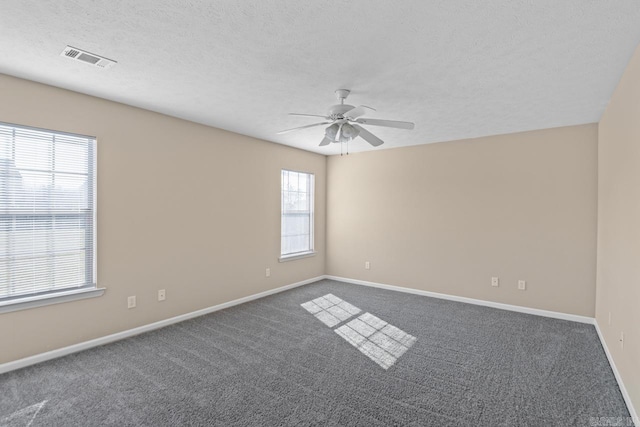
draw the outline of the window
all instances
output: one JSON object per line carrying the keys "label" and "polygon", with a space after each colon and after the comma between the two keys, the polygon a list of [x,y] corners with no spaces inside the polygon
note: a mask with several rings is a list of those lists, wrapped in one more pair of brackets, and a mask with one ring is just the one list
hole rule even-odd
{"label": "window", "polygon": [[72,295],[96,289],[95,231],[96,217],[96,164],[95,159],[96,143],[95,138],[0,123],[0,309],[27,301],[30,307],[45,304],[32,302],[40,300]]}
{"label": "window", "polygon": [[281,260],[293,259],[314,254],[314,243],[313,239],[314,219],[314,174],[281,170],[281,186],[282,192],[281,201],[282,205],[281,216]]}

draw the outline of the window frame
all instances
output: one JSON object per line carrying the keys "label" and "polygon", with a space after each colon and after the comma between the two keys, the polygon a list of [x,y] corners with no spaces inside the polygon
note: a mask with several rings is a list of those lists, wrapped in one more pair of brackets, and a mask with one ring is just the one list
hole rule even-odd
{"label": "window frame", "polygon": [[[0,125],[11,128],[13,132],[12,141],[12,156],[15,156],[16,129],[48,133],[51,137],[51,141],[46,143],[51,143],[52,155],[55,159],[56,147],[56,136],[68,136],[78,138],[87,139],[87,199],[90,205],[86,212],[70,213],[60,213],[50,212],[49,216],[53,218],[57,215],[76,217],[83,220],[87,224],[83,229],[92,231],[85,236],[86,242],[85,247],[90,247],[92,252],[92,258],[89,264],[85,258],[85,274],[87,278],[85,285],[48,291],[41,291],[0,298],[0,314],[10,312],[53,304],[89,298],[98,297],[104,294],[105,289],[97,287],[97,140],[95,136],[79,134],[0,121]],[[6,216],[27,215],[17,213],[7,210]],[[56,174],[55,167],[50,173]],[[52,218],[51,222],[55,222]]]}
{"label": "window frame", "polygon": [[[282,168],[280,172],[280,194],[281,198],[280,205],[281,209],[280,218],[280,251],[279,262],[283,262],[315,256],[316,253],[315,248],[315,174],[311,172],[301,171],[290,169]],[[309,192],[307,193],[309,196],[309,249],[304,251],[288,253],[284,254],[282,242],[283,237],[283,229],[282,225],[285,214],[284,205],[284,200],[283,173],[284,172],[303,174],[307,175],[309,184]]]}

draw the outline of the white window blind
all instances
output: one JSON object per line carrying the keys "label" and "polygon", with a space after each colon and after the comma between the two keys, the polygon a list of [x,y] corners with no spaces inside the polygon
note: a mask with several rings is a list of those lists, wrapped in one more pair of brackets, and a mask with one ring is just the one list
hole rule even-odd
{"label": "white window blind", "polygon": [[293,256],[313,252],[314,248],[313,234],[314,224],[314,174],[282,170],[281,175],[282,202],[281,229],[281,256]]}
{"label": "white window blind", "polygon": [[59,293],[75,289],[96,287],[95,257],[96,143],[95,138],[0,123],[0,302],[27,297]]}

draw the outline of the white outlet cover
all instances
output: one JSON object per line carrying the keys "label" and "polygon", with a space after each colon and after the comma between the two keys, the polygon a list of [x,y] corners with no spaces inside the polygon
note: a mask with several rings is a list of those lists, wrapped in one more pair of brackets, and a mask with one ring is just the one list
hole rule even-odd
{"label": "white outlet cover", "polygon": [[526,281],[522,280],[519,280],[518,283],[518,289],[521,290],[526,290]]}
{"label": "white outlet cover", "polygon": [[499,278],[497,277],[492,277],[491,285],[494,287],[498,287],[499,285]]}

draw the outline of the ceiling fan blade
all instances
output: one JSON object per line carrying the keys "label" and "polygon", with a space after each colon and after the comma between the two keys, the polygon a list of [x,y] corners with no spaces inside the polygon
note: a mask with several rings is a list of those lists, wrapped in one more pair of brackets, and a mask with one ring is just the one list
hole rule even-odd
{"label": "ceiling fan blade", "polygon": [[297,116],[314,117],[320,117],[326,119],[330,119],[326,116],[322,115],[309,114],[295,113],[289,113],[289,115]]}
{"label": "ceiling fan blade", "polygon": [[380,126],[396,128],[412,130],[415,126],[415,124],[411,122],[398,121],[386,120],[372,119],[360,118],[356,120],[356,122],[362,124]]}
{"label": "ceiling fan blade", "polygon": [[329,138],[325,137],[320,143],[319,146],[324,146],[328,145],[332,142]]}
{"label": "ceiling fan blade", "polygon": [[332,122],[320,122],[322,123],[317,123],[309,125],[298,127],[277,132],[277,134],[282,134],[290,132],[304,129],[317,126],[323,125],[331,123]]}
{"label": "ceiling fan blade", "polygon": [[344,113],[344,117],[348,117],[349,118],[354,119],[363,115],[366,113],[366,109],[376,111],[375,109],[367,106],[361,105],[359,106],[354,108]]}
{"label": "ceiling fan blade", "polygon": [[366,140],[370,144],[375,147],[382,145],[385,142],[379,138],[368,131],[362,127],[356,124],[351,125],[358,130],[359,130],[359,136]]}

